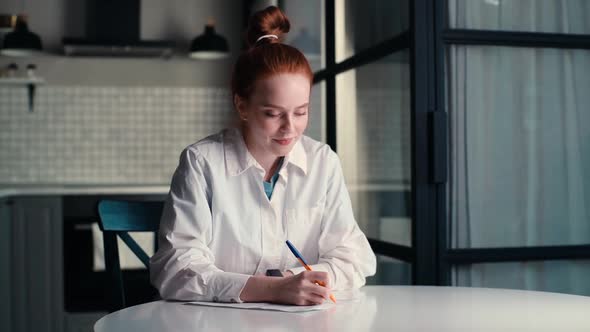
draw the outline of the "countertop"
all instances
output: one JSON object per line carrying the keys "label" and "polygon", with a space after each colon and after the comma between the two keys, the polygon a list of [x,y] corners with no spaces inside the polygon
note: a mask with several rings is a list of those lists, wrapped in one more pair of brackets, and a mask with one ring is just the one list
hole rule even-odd
{"label": "countertop", "polygon": [[137,194],[141,195],[146,194],[164,195],[168,193],[169,189],[169,185],[154,184],[150,185],[134,184],[118,185],[110,184],[0,184],[0,198],[24,196],[36,196],[41,195],[45,196],[58,195],[92,195],[103,194],[107,195],[126,194],[132,195]]}

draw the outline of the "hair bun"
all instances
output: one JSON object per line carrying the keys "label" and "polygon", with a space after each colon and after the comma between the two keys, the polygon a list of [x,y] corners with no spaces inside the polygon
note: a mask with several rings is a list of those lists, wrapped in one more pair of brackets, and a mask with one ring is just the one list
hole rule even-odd
{"label": "hair bun", "polygon": [[[246,34],[246,40],[249,47],[253,47],[255,45],[281,42],[283,39],[283,35],[288,33],[290,29],[290,22],[286,15],[276,6],[270,6],[253,14],[249,21],[248,28]],[[260,37],[266,35],[276,35],[278,38],[264,38],[257,42]]]}

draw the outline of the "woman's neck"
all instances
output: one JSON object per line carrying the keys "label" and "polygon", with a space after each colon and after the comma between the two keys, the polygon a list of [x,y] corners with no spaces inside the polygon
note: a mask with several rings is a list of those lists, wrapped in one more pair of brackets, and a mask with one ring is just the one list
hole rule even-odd
{"label": "woman's neck", "polygon": [[282,157],[272,154],[264,153],[263,151],[259,151],[248,139],[247,131],[243,131],[243,137],[247,148],[250,153],[254,158],[263,168],[265,172],[264,181],[270,181],[278,166]]}
{"label": "woman's neck", "polygon": [[251,153],[256,160],[263,168],[265,172],[264,181],[269,182],[272,177],[276,171],[277,168],[279,167],[280,161],[282,157],[272,156],[264,158],[261,158],[257,157],[255,153]]}
{"label": "woman's neck", "polygon": [[268,171],[265,168],[265,174],[264,181],[266,182],[270,182],[272,178],[280,164],[280,161],[282,157],[278,157],[274,162]]}

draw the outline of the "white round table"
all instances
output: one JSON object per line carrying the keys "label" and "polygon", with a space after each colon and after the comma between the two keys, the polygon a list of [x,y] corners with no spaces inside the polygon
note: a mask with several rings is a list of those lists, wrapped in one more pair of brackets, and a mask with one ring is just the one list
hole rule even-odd
{"label": "white round table", "polygon": [[503,289],[413,286],[366,286],[361,289],[361,298],[357,301],[341,303],[327,310],[296,313],[187,305],[180,302],[156,301],[128,308],[109,314],[95,323],[94,330],[98,332],[139,331],[143,332],[160,331],[347,331],[505,331],[590,331],[590,297],[553,293]]}

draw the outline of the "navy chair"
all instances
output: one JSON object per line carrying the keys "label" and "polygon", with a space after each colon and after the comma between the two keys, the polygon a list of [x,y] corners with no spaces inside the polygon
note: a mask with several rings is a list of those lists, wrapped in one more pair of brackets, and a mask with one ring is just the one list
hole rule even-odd
{"label": "navy chair", "polygon": [[110,200],[103,200],[98,203],[98,214],[100,218],[100,228],[103,233],[105,266],[111,291],[109,308],[110,312],[116,311],[125,308],[127,303],[126,299],[125,288],[119,258],[119,253],[117,241],[117,235],[122,240],[149,270],[149,257],[145,252],[127,232],[157,232],[163,208],[164,202],[156,201],[132,201]]}

